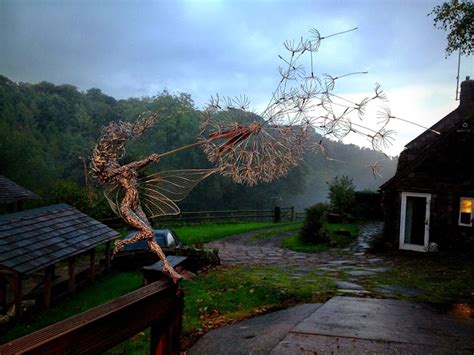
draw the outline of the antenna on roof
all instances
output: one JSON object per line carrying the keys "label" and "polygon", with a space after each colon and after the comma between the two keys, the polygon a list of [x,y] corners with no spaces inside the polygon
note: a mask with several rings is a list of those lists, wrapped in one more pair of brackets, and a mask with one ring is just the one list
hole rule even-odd
{"label": "antenna on roof", "polygon": [[457,78],[456,95],[455,100],[458,101],[459,99],[459,92],[460,94],[459,87],[459,82],[460,68],[461,50],[462,49],[459,49],[458,62],[458,66],[457,75],[456,80]]}

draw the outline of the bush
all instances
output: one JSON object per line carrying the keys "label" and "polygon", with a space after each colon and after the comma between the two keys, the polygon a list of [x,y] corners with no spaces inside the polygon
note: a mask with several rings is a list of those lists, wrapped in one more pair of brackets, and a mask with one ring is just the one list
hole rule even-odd
{"label": "bush", "polygon": [[345,214],[345,215],[353,213],[354,205],[355,187],[351,179],[346,176],[342,176],[341,178],[337,177],[332,181],[328,183],[329,187],[329,193],[328,197],[330,202],[331,211],[340,214]]}
{"label": "bush", "polygon": [[42,199],[41,204],[46,205],[62,203],[66,203],[76,208],[94,218],[101,219],[115,216],[102,195],[99,191],[91,191],[89,197],[86,188],[73,181],[69,180],[62,180],[56,182],[48,192],[46,196]]}
{"label": "bush", "polygon": [[325,220],[328,209],[328,205],[324,203],[318,203],[306,209],[306,216],[305,220],[301,234],[305,243],[310,244],[317,244],[324,243],[328,241],[327,235],[322,228],[323,224]]}
{"label": "bush", "polygon": [[359,191],[355,193],[355,209],[356,215],[358,219],[367,220],[383,220],[383,214],[382,201],[380,193],[373,191]]}

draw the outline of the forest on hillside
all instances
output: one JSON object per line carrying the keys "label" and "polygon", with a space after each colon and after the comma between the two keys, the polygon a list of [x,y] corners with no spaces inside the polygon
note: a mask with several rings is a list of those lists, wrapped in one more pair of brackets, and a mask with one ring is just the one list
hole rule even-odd
{"label": "forest on hillside", "polygon": [[[66,84],[60,85],[44,82],[36,84],[16,83],[0,75],[0,173],[43,197],[34,204],[67,202],[97,217],[110,213],[98,188],[86,189],[88,161],[102,126],[113,120],[134,121],[143,111],[155,111],[161,116],[157,125],[140,138],[128,145],[124,161],[136,160],[155,152],[163,152],[195,141],[199,133],[200,111],[196,108],[190,95],[184,93],[174,94],[165,91],[155,96],[117,100],[96,88],[81,92],[74,86]],[[295,205],[300,209],[325,199],[327,195],[327,183],[337,176],[348,175],[359,190],[374,190],[395,173],[396,159],[385,159],[382,154],[366,148],[326,140],[327,155],[307,153],[303,162],[285,177],[273,182],[251,187],[239,185],[224,177],[215,175],[202,182],[181,204],[182,211],[258,208],[269,208],[277,204],[283,206]],[[182,152],[164,159],[150,170],[161,170],[211,167],[202,151],[198,148]],[[368,165],[378,160],[383,160],[381,167],[382,177],[375,179]]]}

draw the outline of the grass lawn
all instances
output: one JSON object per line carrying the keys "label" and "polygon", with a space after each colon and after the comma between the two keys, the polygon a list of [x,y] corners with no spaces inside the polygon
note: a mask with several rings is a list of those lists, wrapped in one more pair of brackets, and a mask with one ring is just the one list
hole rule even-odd
{"label": "grass lawn", "polygon": [[366,279],[362,284],[369,289],[377,293],[377,288],[381,285],[396,285],[409,286],[421,290],[421,294],[407,294],[403,292],[395,293],[396,298],[413,300],[432,303],[468,303],[474,306],[474,255],[460,252],[454,253],[453,252],[444,255],[436,253],[432,255],[426,254],[387,255],[386,258],[392,262],[393,266],[385,272]]}
{"label": "grass lawn", "polygon": [[322,244],[306,244],[300,234],[296,234],[284,238],[282,241],[282,247],[288,249],[298,252],[307,253],[317,253],[329,250],[330,246],[326,243]]}
{"label": "grass lawn", "polygon": [[297,222],[287,223],[281,223],[277,224],[269,222],[256,222],[254,223],[240,223],[218,224],[206,224],[200,225],[178,226],[172,228],[172,229],[185,245],[189,245],[199,243],[206,243],[229,236],[247,232],[249,231],[268,228],[281,228],[287,226],[299,226],[297,229],[301,228],[301,223]]}
{"label": "grass lawn", "polygon": [[350,244],[358,235],[358,226],[355,224],[331,224],[325,223],[323,227],[329,235],[329,243],[313,244],[306,244],[300,234],[291,235],[282,240],[282,245],[283,247],[294,251],[308,253],[316,253],[326,251],[333,247],[344,247]]}
{"label": "grass lawn", "polygon": [[286,233],[292,231],[300,231],[303,225],[301,222],[295,222],[297,223],[283,224],[277,225],[280,227],[275,227],[275,229],[272,229],[268,231],[264,231],[257,234],[250,239],[257,240],[261,240],[271,238],[279,234]]}

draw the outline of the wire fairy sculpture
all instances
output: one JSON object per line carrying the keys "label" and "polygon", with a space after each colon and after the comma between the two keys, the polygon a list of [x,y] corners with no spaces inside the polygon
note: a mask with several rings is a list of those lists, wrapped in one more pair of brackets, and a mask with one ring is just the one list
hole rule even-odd
{"label": "wire fairy sculpture", "polygon": [[[135,123],[125,122],[111,122],[103,128],[92,156],[90,167],[92,175],[104,185],[105,195],[111,207],[128,224],[139,231],[132,239],[116,241],[114,254],[126,245],[143,239],[147,240],[149,248],[163,261],[163,269],[176,283],[181,277],[168,263],[161,249],[155,240],[150,220],[160,216],[178,214],[180,210],[176,203],[180,201],[201,181],[212,174],[217,173],[229,177],[238,183],[250,185],[271,181],[284,175],[302,159],[305,150],[325,151],[323,140],[327,138],[340,140],[350,134],[358,134],[368,139],[375,150],[381,151],[392,144],[394,132],[387,127],[393,119],[398,119],[387,108],[379,111],[379,120],[376,127],[370,127],[364,123],[368,105],[375,101],[386,102],[387,98],[380,85],[375,83],[374,94],[356,102],[335,93],[337,82],[349,76],[367,74],[363,71],[335,76],[315,73],[314,57],[325,39],[357,30],[356,28],[326,36],[313,29],[310,38],[284,42],[284,46],[287,51],[288,57],[278,56],[283,64],[279,69],[280,79],[265,109],[259,115],[251,111],[249,101],[246,96],[231,98],[212,97],[209,103],[202,113],[201,131],[195,142],[160,154],[155,153],[142,160],[123,165],[118,162],[124,154],[126,141],[140,136],[160,119],[156,113],[143,113]],[[179,170],[159,172],[140,179],[137,171],[152,163],[158,163],[161,158],[198,146],[202,147],[210,162],[215,166],[211,169]],[[378,173],[380,161],[369,165],[375,177]],[[309,64],[309,68],[301,64],[303,57]],[[315,140],[317,132],[321,138]]]}
{"label": "wire fairy sculpture", "polygon": [[197,183],[213,173],[214,169],[200,169],[178,170],[159,172],[139,179],[138,171],[151,163],[158,163],[162,157],[158,154],[152,154],[147,158],[124,165],[120,165],[118,161],[124,154],[126,141],[140,136],[156,123],[157,117],[156,113],[145,113],[135,123],[123,122],[112,122],[103,128],[91,159],[91,171],[98,181],[104,185],[104,193],[113,211],[120,216],[129,225],[139,230],[132,238],[116,241],[113,253],[115,255],[124,245],[134,243],[140,240],[146,240],[151,251],[158,255],[163,264],[163,270],[176,282],[182,277],[169,264],[163,252],[155,239],[154,232],[148,219],[166,215],[178,214],[180,210],[176,203],[182,200],[194,187]]}

